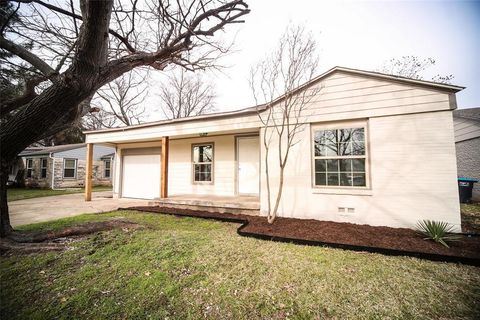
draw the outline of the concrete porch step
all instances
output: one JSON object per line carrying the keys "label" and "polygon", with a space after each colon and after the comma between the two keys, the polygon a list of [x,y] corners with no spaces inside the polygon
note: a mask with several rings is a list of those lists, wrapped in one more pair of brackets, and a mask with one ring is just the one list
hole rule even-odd
{"label": "concrete porch step", "polygon": [[200,197],[176,196],[172,196],[172,197],[150,201],[147,205],[154,206],[162,206],[183,209],[195,210],[222,213],[240,214],[255,215],[259,215],[260,211],[260,205],[257,197],[220,197],[216,196],[204,197],[198,198]]}

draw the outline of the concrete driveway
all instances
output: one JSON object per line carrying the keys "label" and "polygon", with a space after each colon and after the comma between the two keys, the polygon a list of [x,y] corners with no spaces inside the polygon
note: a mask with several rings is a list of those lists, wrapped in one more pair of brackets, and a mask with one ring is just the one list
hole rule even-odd
{"label": "concrete driveway", "polygon": [[95,213],[112,211],[122,207],[139,206],[148,205],[148,200],[126,199],[113,199],[110,191],[104,192],[96,192],[92,193],[92,201],[88,202],[84,201],[84,194],[82,193],[44,197],[14,201],[8,203],[9,206],[10,218],[12,226],[15,226],[58,219],[78,215],[84,213]]}

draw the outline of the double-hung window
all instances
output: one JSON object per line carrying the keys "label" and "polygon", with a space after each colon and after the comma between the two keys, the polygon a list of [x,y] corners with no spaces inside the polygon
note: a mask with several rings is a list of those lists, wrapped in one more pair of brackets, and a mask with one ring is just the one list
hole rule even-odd
{"label": "double-hung window", "polygon": [[367,187],[367,166],[366,162],[367,158],[367,152],[365,140],[365,127],[344,127],[346,128],[326,129],[315,129],[313,132],[314,166],[314,186],[357,187]]}
{"label": "double-hung window", "polygon": [[26,177],[28,178],[32,178],[33,168],[33,160],[32,158],[28,158],[27,160],[26,158]]}
{"label": "double-hung window", "polygon": [[48,162],[47,158],[41,158],[40,161],[41,165],[40,178],[46,178],[47,174],[47,166]]}
{"label": "double-hung window", "polygon": [[214,150],[213,143],[209,143],[207,144],[198,144],[192,145],[193,183],[213,183],[213,152]]}
{"label": "double-hung window", "polygon": [[76,177],[77,163],[77,159],[64,159],[64,164],[63,177],[66,178],[74,178]]}

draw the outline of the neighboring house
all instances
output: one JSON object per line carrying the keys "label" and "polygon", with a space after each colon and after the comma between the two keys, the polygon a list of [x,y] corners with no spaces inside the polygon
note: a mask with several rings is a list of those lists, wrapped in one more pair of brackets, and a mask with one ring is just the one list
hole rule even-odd
{"label": "neighboring house", "polygon": [[[453,114],[455,135],[455,143],[457,158],[457,168],[459,177],[467,177],[474,178],[480,181],[480,107],[475,108],[454,110]],[[480,201],[480,182],[474,184],[472,199],[475,200]]]}
{"label": "neighboring house", "polygon": [[[289,161],[285,169],[285,185],[278,216],[396,227],[414,227],[419,220],[425,219],[445,221],[460,229],[460,214],[452,112],[456,107],[455,93],[463,89],[457,86],[423,81],[340,67],[335,67],[299,88],[304,91],[317,86],[322,89],[309,104],[306,113],[300,120],[306,128],[299,136],[300,142],[291,149]],[[233,201],[242,202],[242,195],[258,196],[261,216],[267,213],[267,198],[264,157],[265,151],[262,140],[264,130],[257,113],[277,107],[284,97],[280,97],[271,104],[253,107],[244,110],[155,122],[128,127],[85,132],[87,143],[95,145],[116,145],[116,164],[114,171],[114,197],[155,199],[160,203],[178,197],[212,200],[230,196]],[[355,144],[355,152],[335,154],[321,152],[327,147],[333,147],[322,138],[346,132],[355,132],[347,141],[338,141],[348,148]],[[278,187],[278,166],[276,148],[278,141],[273,140],[270,148],[269,169],[272,178],[270,184],[274,194]]]}
{"label": "neighboring house", "polygon": [[[55,188],[80,187],[84,185],[85,177],[85,168],[86,144],[69,144],[42,148],[34,150],[25,150],[19,154],[24,172],[25,186],[30,187]],[[94,155],[93,170],[93,181],[94,185],[111,185],[112,181],[113,156],[114,148],[106,146],[95,146],[93,154]]]}

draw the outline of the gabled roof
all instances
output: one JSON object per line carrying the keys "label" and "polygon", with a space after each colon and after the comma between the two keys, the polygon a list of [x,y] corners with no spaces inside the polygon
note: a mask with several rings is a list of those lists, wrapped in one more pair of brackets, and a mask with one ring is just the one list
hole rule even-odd
{"label": "gabled roof", "polygon": [[473,120],[478,121],[480,121],[480,107],[475,107],[477,108],[462,109],[458,109],[453,111],[453,116],[456,117]]}
{"label": "gabled roof", "polygon": [[101,157],[101,159],[103,159],[114,158],[115,154],[116,153],[109,153],[111,154],[107,154]]}
{"label": "gabled roof", "polygon": [[[429,81],[413,79],[399,76],[391,75],[375,72],[336,66],[295,89],[294,92],[307,88],[335,72],[342,72],[380,79],[405,83],[451,92],[457,92],[465,89],[465,87]],[[100,132],[104,132],[125,131],[134,129],[173,123],[210,119],[240,116],[257,113],[263,111],[268,108],[266,104],[264,104],[255,106],[234,111],[213,113],[204,115],[186,117],[177,119],[156,121],[125,127],[112,128],[97,130],[84,131],[83,133],[86,134]],[[282,100],[285,96],[285,94],[270,102],[268,105],[272,105]]]}
{"label": "gabled roof", "polygon": [[87,145],[85,143],[81,143],[79,144],[75,144],[61,145],[42,148],[40,150],[36,150],[30,151],[25,150],[20,153],[19,156],[28,156],[47,155],[51,153],[55,153],[65,151],[71,150],[84,147]]}

